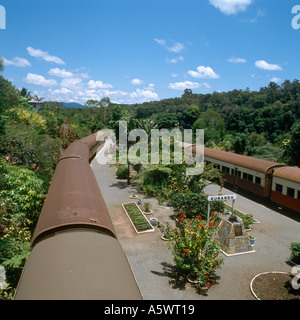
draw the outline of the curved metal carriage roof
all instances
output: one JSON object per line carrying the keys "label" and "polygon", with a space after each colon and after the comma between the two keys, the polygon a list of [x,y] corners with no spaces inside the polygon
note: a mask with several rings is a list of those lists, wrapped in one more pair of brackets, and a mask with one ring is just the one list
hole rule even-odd
{"label": "curved metal carriage roof", "polygon": [[116,237],[114,228],[109,215],[105,202],[99,189],[98,184],[89,164],[89,159],[101,143],[96,140],[96,135],[93,134],[70,145],[61,157],[56,167],[54,175],[45,201],[35,230],[31,242],[33,247],[36,241],[58,230],[66,229],[72,227],[83,227],[98,230]]}
{"label": "curved metal carriage roof", "polygon": [[15,300],[127,300],[139,300],[143,299],[131,268],[121,245],[117,239],[91,230],[86,230],[74,229],[56,233],[55,236],[44,239],[35,245],[25,265],[21,278],[21,282],[16,291]]}
{"label": "curved metal carriage roof", "polygon": [[[284,167],[276,168],[274,173],[273,174],[274,177],[276,177],[291,181],[295,182],[300,184],[300,168],[296,167],[293,167],[288,166]],[[299,187],[300,189],[300,186]]]}
{"label": "curved metal carriage roof", "polygon": [[[204,157],[207,157],[226,162],[234,165],[239,166],[260,172],[266,173],[269,169],[280,166],[284,166],[281,164],[269,161],[251,157],[237,154],[205,147],[204,148]],[[195,145],[188,148],[191,149],[193,153],[199,153],[199,149],[198,151]]]}

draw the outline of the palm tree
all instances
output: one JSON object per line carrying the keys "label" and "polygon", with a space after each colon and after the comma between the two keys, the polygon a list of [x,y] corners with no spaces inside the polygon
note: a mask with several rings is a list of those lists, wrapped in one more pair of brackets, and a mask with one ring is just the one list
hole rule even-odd
{"label": "palm tree", "polygon": [[4,62],[2,57],[0,57],[0,71],[3,71],[4,69]]}
{"label": "palm tree", "polygon": [[31,92],[27,91],[29,90],[23,87],[21,90],[19,90],[20,95],[25,98],[31,98]]}

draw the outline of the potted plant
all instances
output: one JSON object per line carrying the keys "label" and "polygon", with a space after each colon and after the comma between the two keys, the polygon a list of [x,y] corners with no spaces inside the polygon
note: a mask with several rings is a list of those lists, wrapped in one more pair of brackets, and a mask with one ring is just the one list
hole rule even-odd
{"label": "potted plant", "polygon": [[255,237],[254,236],[250,234],[248,237],[249,237],[250,242],[251,246],[254,246],[255,241]]}
{"label": "potted plant", "polygon": [[154,226],[156,226],[158,222],[158,219],[154,217],[155,218],[151,218],[149,219],[151,224]]}
{"label": "potted plant", "polygon": [[[162,233],[161,238],[163,240],[167,241],[169,239],[168,228],[164,226],[164,225],[159,222],[158,221],[157,225],[161,232]],[[167,224],[168,226],[169,228],[169,224]]]}
{"label": "potted plant", "polygon": [[129,196],[129,198],[134,199],[138,198],[137,197],[136,192],[133,192],[133,194]]}
{"label": "potted plant", "polygon": [[300,265],[300,243],[294,242],[292,244],[291,242],[290,249],[291,253],[290,258],[290,262],[295,265]]}
{"label": "potted plant", "polygon": [[136,199],[137,199],[137,203],[140,204],[142,203],[142,198],[143,200],[142,196],[137,196]]}
{"label": "potted plant", "polygon": [[151,209],[152,206],[150,202],[145,202],[144,205],[144,214],[152,214],[153,212]]}

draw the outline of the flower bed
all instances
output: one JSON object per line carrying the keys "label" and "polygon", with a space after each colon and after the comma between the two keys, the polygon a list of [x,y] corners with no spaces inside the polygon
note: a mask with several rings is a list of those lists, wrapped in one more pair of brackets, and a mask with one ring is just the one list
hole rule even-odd
{"label": "flower bed", "polygon": [[122,204],[122,206],[132,224],[134,228],[137,233],[153,232],[154,230],[153,226],[152,226],[139,207],[135,202],[132,202],[128,203]]}
{"label": "flower bed", "polygon": [[299,301],[300,297],[300,291],[298,288],[297,290],[292,287],[292,282],[294,277],[295,276],[285,272],[279,272],[273,271],[271,272],[267,272],[261,273],[255,276],[252,280],[250,284],[250,288],[252,293],[257,300],[292,300]]}

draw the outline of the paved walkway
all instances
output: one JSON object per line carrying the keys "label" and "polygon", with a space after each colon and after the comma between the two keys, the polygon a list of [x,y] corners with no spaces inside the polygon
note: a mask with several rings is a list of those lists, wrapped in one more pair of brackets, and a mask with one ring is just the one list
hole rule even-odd
{"label": "paved walkway", "polygon": [[[145,300],[206,300],[255,300],[250,290],[250,283],[253,277],[259,273],[269,271],[276,271],[291,272],[292,267],[288,263],[290,253],[289,248],[291,242],[300,242],[300,223],[286,217],[262,205],[256,203],[239,195],[236,201],[236,208],[244,212],[250,213],[261,223],[252,225],[252,234],[256,237],[255,253],[228,257],[224,257],[224,264],[222,269],[217,270],[217,274],[220,278],[218,283],[210,288],[207,295],[198,294],[195,288],[182,277],[176,275],[171,251],[168,247],[168,243],[160,238],[161,232],[156,228],[154,232],[137,235],[131,225],[121,206],[122,203],[133,201],[128,197],[135,191],[135,187],[126,185],[126,181],[117,179],[113,167],[106,165],[100,165],[95,159],[91,165],[106,203],[119,240],[127,256],[143,296]],[[171,222],[172,209],[159,207],[156,199],[150,198],[146,200],[151,202],[154,211],[153,216],[158,218],[162,223]],[[217,194],[219,190],[214,186],[206,187],[206,192],[212,195]],[[232,194],[230,190],[223,189],[222,194]]]}

